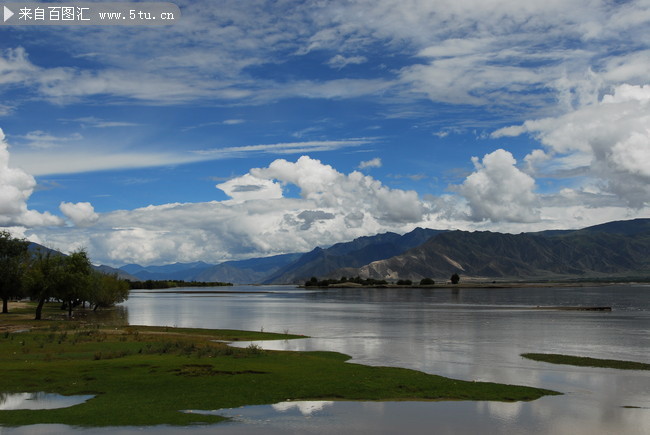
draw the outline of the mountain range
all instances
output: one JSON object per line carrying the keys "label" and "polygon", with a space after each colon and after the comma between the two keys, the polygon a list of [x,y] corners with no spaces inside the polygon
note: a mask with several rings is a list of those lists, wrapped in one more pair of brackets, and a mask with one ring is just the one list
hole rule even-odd
{"label": "mountain range", "polygon": [[317,248],[290,263],[265,279],[263,284],[282,283],[296,283],[303,282],[313,276],[319,277],[328,276],[341,268],[350,267],[360,267],[374,261],[390,258],[422,244],[443,231],[428,229],[418,228],[404,235],[389,232],[373,236],[361,237],[349,242],[336,244],[326,249]]}
{"label": "mountain range", "polygon": [[213,264],[209,264],[201,261],[189,263],[178,263],[156,266],[143,266],[136,264],[130,264],[120,267],[120,270],[137,277],[141,280],[188,280],[186,281],[196,280],[195,277],[205,270],[214,266]]}
{"label": "mountain range", "polygon": [[455,272],[467,278],[499,279],[560,279],[629,276],[650,277],[650,219],[637,219],[626,221],[615,221],[578,230],[555,230],[516,234],[508,234],[485,231],[449,231],[418,228],[404,235],[389,232],[357,239],[325,248],[318,247],[307,253],[295,253],[236,261],[230,261],[215,265],[200,262],[159,266],[126,265],[119,269],[142,279],[177,279],[203,281],[222,281],[240,284],[274,284],[301,283],[313,276],[320,278],[338,278],[345,276],[391,280],[404,279],[418,280],[427,277],[445,281]]}
{"label": "mountain range", "polygon": [[227,282],[239,284],[260,284],[301,283],[312,276],[328,276],[333,272],[344,267],[359,267],[371,262],[392,257],[420,245],[433,236],[443,231],[418,228],[404,235],[389,232],[372,236],[361,237],[349,242],[339,243],[327,248],[318,247],[307,253],[297,253],[285,254],[268,257],[226,262],[214,265],[201,262],[193,263],[177,263],[159,266],[141,266],[136,264],[124,265],[120,269],[141,279],[164,280],[181,279],[186,281]]}
{"label": "mountain range", "polygon": [[639,221],[623,225],[619,223],[566,232],[547,232],[517,235],[488,232],[474,232],[456,231],[439,234],[420,246],[394,257],[370,263],[356,269],[343,269],[339,273],[377,279],[404,279],[419,280],[426,277],[446,279],[455,273],[475,278],[545,279],[592,278],[623,276],[650,276],[650,229],[647,221]]}
{"label": "mountain range", "polygon": [[250,284],[255,284],[264,282],[268,276],[275,274],[277,271],[299,259],[304,254],[298,253],[292,253],[267,257],[236,261],[228,261],[211,267],[205,270],[195,278],[198,281],[215,281]]}

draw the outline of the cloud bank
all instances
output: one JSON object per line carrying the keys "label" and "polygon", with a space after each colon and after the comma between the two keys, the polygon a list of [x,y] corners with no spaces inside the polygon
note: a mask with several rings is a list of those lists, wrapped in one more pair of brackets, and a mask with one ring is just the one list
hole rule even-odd
{"label": "cloud bank", "polygon": [[515,136],[526,133],[533,135],[546,148],[531,152],[526,159],[536,169],[548,175],[558,171],[579,173],[586,177],[581,190],[587,188],[603,195],[614,195],[630,207],[640,209],[650,204],[650,85],[639,86],[624,84],[616,87],[611,94],[604,95],[599,102],[581,107],[562,116],[527,121],[522,125],[503,128],[493,133],[493,137]]}
{"label": "cloud bank", "polygon": [[5,139],[4,132],[0,128],[0,226],[5,227],[17,226],[34,227],[48,225],[60,225],[63,223],[61,219],[49,213],[41,213],[27,208],[27,202],[33,191],[36,185],[35,179],[30,175],[21,169],[10,167],[8,145]]}
{"label": "cloud bank", "polygon": [[[60,208],[72,226],[53,228],[34,228],[26,232],[28,236],[57,249],[68,251],[81,247],[87,248],[95,261],[116,265],[128,263],[151,264],[201,260],[214,262],[292,252],[305,252],[314,248],[388,231],[404,233],[418,226],[445,229],[495,229],[514,232],[557,228],[557,223],[574,228],[626,217],[626,209],[618,205],[592,205],[588,196],[567,189],[549,199],[537,193],[535,180],[518,167],[511,153],[500,149],[473,160],[475,170],[459,185],[453,187],[455,195],[421,197],[414,191],[390,188],[372,177],[356,171],[345,174],[318,160],[304,155],[293,162],[281,158],[218,185],[230,198],[226,200],[197,203],[175,203],[97,214],[90,203],[62,203]],[[298,195],[288,194],[297,190]]]}
{"label": "cloud bank", "polygon": [[88,202],[80,202],[75,204],[66,202],[62,202],[59,207],[62,213],[75,225],[81,227],[89,226],[96,222],[99,218],[99,215],[95,211],[93,206]]}
{"label": "cloud bank", "polygon": [[[75,226],[57,229],[32,231],[45,243],[64,250],[84,246],[101,261],[113,264],[206,260],[217,261],[251,256],[311,250],[316,246],[330,244],[384,231],[408,231],[425,220],[426,208],[415,191],[388,188],[376,179],[356,171],[345,174],[313,158],[304,155],[294,162],[278,158],[266,167],[251,169],[248,173],[217,185],[231,199],[201,203],[177,203],[97,214],[89,203],[62,203],[60,209]],[[286,196],[289,185],[298,190],[298,197]]]}
{"label": "cloud bank", "polygon": [[[621,83],[642,84],[646,81],[650,55],[647,30],[650,19],[650,6],[647,1],[613,2],[605,0],[574,0],[570,6],[561,1],[525,2],[514,0],[410,0],[364,0],[352,2],[288,1],[282,3],[222,1],[219,8],[202,1],[178,0],[183,12],[183,20],[163,34],[140,28],[101,28],[89,33],[78,28],[57,36],[73,56],[91,59],[102,67],[46,67],[32,61],[23,46],[8,47],[0,56],[0,85],[23,87],[32,97],[61,104],[103,97],[125,101],[165,105],[217,100],[224,104],[261,104],[288,98],[351,98],[369,96],[386,101],[399,96],[400,100],[426,98],[435,102],[469,104],[506,111],[510,116],[558,109],[548,101],[557,100],[562,109],[595,101],[602,90]],[[290,60],[307,59],[317,53],[325,53],[327,61],[319,60],[323,68],[340,70],[337,76],[276,80],[258,72]],[[401,67],[385,68],[383,54],[409,57]],[[373,77],[353,76],[351,65],[374,70]]]}
{"label": "cloud bank", "polygon": [[[349,149],[379,142],[373,138],[333,139],[331,131],[296,143],[276,135],[267,143],[229,147],[201,140],[198,150],[148,150],[87,142],[89,135],[51,134],[36,126],[24,131],[25,148],[12,150],[12,168],[6,143],[0,138],[0,226],[21,226],[30,237],[64,250],[86,245],[95,259],[116,264],[134,261],[142,263],[225,259],[299,251],[384,231],[407,231],[415,227],[515,230],[578,227],[626,217],[649,216],[650,180],[650,88],[648,84],[650,3],[646,1],[613,2],[606,0],[523,2],[516,0],[368,0],[328,2],[317,0],[274,2],[225,0],[216,8],[203,1],[178,0],[185,19],[163,33],[144,28],[73,29],[57,34],[58,48],[68,55],[64,66],[28,55],[39,53],[38,44],[23,49],[20,38],[12,39],[13,46],[0,52],[0,87],[17,100],[0,104],[0,117],[20,112],[22,105],[46,102],[60,107],[97,106],[251,107],[293,100],[333,102],[346,99],[377,104],[376,118],[435,118],[438,139],[451,139],[458,128],[516,124],[493,132],[492,139],[530,135],[540,143],[518,162],[502,143],[457,166],[470,175],[455,180],[448,194],[419,196],[415,191],[392,188],[377,179],[356,171],[346,174],[306,155],[294,161],[279,159],[217,185],[230,199],[199,203],[173,203],[97,214],[90,202],[60,202],[62,217],[33,210],[27,204],[36,185],[33,175],[92,171],[175,164],[250,156],[281,156]],[[138,123],[106,121],[101,117],[71,117],[91,128],[138,127]],[[249,120],[248,113],[233,111],[216,123],[229,129]],[[360,163],[359,169],[380,168],[379,158]],[[214,118],[193,128],[215,125]],[[402,143],[407,152],[418,152]]]}
{"label": "cloud bank", "polygon": [[476,171],[467,177],[458,190],[468,201],[471,212],[470,217],[474,220],[490,220],[496,222],[536,222],[540,220],[539,201],[535,193],[535,180],[530,176],[516,167],[516,161],[510,152],[500,149],[486,155],[481,162],[477,157],[472,158]]}

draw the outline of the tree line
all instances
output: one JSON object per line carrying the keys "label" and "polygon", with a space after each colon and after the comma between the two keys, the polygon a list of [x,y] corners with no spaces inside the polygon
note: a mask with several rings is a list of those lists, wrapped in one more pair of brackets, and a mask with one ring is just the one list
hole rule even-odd
{"label": "tree line", "polygon": [[40,321],[44,304],[51,300],[58,300],[71,316],[75,307],[88,303],[93,310],[104,307],[108,307],[128,299],[129,285],[115,275],[108,275],[94,270],[86,252],[82,249],[74,252],[67,256],[50,250],[40,250],[30,253],[29,244],[26,240],[12,237],[8,231],[0,231],[0,298],[2,298],[2,313],[8,313],[8,300],[28,297],[37,303],[35,319]]}
{"label": "tree line", "polygon": [[366,286],[384,285],[388,284],[386,280],[376,280],[371,278],[365,279],[358,277],[348,277],[350,278],[344,276],[339,279],[327,279],[319,280],[315,277],[310,277],[312,278],[304,283],[305,287],[326,287],[330,285],[333,285],[345,283],[354,283]]}
{"label": "tree line", "polygon": [[[349,282],[359,284],[366,286],[370,286],[385,285],[389,283],[385,280],[378,280],[371,278],[365,279],[358,277],[346,277],[344,276],[339,279],[326,279],[320,280],[316,277],[312,277],[304,283],[304,287],[327,287],[331,285],[335,285]],[[435,281],[432,279],[427,277],[420,280],[419,285],[421,286],[434,285]],[[409,286],[413,285],[413,281],[409,279],[401,279],[394,283],[401,286]],[[451,284],[458,284],[460,280],[458,273],[454,273],[450,279]]]}

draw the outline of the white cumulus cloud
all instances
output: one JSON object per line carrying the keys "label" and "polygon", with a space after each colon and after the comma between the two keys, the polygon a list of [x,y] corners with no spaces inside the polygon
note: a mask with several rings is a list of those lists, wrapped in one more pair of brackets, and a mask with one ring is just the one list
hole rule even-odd
{"label": "white cumulus cloud", "polygon": [[[566,188],[558,195],[542,195],[538,202],[534,179],[517,168],[515,158],[507,151],[497,150],[481,159],[474,158],[475,172],[454,189],[460,194],[420,198],[415,191],[388,188],[380,181],[356,171],[346,174],[318,160],[304,156],[295,161],[277,159],[265,167],[257,168],[217,186],[232,197],[226,200],[195,203],[174,203],[101,213],[91,226],[34,227],[23,232],[29,239],[66,252],[85,246],[94,261],[118,266],[128,263],[151,264],[197,261],[215,262],[293,252],[307,252],[318,246],[323,246],[389,231],[404,233],[418,226],[442,229],[491,230],[514,232],[559,228],[577,228],[613,220],[648,215],[648,210],[630,215],[628,208],[598,199],[596,194]],[[90,206],[71,204],[62,207],[70,219],[76,211],[78,221],[82,223],[84,215],[94,220]]]}
{"label": "white cumulus cloud", "polygon": [[80,227],[88,226],[94,224],[99,219],[99,215],[95,211],[93,206],[88,202],[71,203],[67,202],[61,202],[59,208],[64,215],[76,225]]}
{"label": "white cumulus cloud", "polygon": [[360,169],[373,168],[378,168],[382,166],[382,162],[381,158],[374,158],[372,159],[367,161],[363,161],[359,164],[358,168]]}
{"label": "white cumulus cloud", "polygon": [[416,192],[388,188],[379,181],[355,171],[347,175],[340,173],[333,168],[307,156],[302,156],[294,163],[281,159],[276,160],[267,168],[255,169],[251,170],[251,174],[263,178],[276,179],[281,182],[294,184],[299,187],[303,198],[314,202],[322,207],[334,207],[354,211],[361,210],[372,216],[379,222],[396,223],[419,222],[423,217],[423,211],[420,201]]}
{"label": "white cumulus cloud", "polygon": [[246,174],[243,176],[235,178],[215,186],[223,191],[235,201],[241,201],[261,199],[282,198],[282,189],[280,185],[272,180],[258,178],[250,174]]}
{"label": "white cumulus cloud", "polygon": [[[605,95],[599,102],[581,107],[562,116],[526,121],[523,125],[513,128],[509,127],[496,131],[493,136],[515,136],[527,132],[537,138],[545,147],[549,166],[561,159],[564,169],[581,169],[593,180],[598,180],[602,193],[616,195],[629,206],[635,208],[642,208],[650,202],[650,142],[650,85],[641,86],[624,84],[616,87],[612,94]],[[527,160],[538,160],[539,151],[536,156],[531,155]]]}
{"label": "white cumulus cloud", "polygon": [[472,158],[476,171],[467,177],[462,185],[458,186],[458,190],[468,201],[471,211],[471,219],[480,220],[488,219],[493,221],[520,222],[535,222],[540,219],[539,202],[537,196],[534,192],[536,180],[516,167],[516,161],[511,153],[502,149],[498,149],[490,154],[486,154],[481,162],[476,156]]}
{"label": "white cumulus cloud", "polygon": [[62,225],[61,219],[48,213],[41,213],[27,208],[27,201],[31,195],[36,185],[35,179],[29,174],[21,169],[10,167],[9,161],[10,155],[4,133],[0,128],[0,226],[6,227],[13,226],[30,226],[53,225]]}
{"label": "white cumulus cloud", "polygon": [[[232,199],[199,203],[176,203],[102,213],[96,217],[90,203],[61,204],[61,212],[78,225],[55,230],[33,230],[28,236],[37,237],[49,246],[68,251],[84,245],[95,261],[118,265],[133,262],[144,264],[202,260],[217,261],[290,252],[306,252],[316,247],[351,240],[357,237],[388,231],[406,232],[426,221],[428,211],[416,192],[389,188],[376,179],[356,171],[346,175],[312,157],[304,156],[293,162],[278,158],[266,167],[251,169],[248,173],[217,185]],[[286,197],[285,190],[291,184],[299,190],[299,197]]]}

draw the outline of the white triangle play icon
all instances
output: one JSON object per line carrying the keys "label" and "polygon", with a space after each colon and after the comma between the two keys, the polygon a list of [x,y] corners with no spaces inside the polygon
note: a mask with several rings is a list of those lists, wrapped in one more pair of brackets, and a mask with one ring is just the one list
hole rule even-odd
{"label": "white triangle play icon", "polygon": [[5,6],[4,7],[4,22],[5,22],[13,16],[14,14],[12,11]]}

